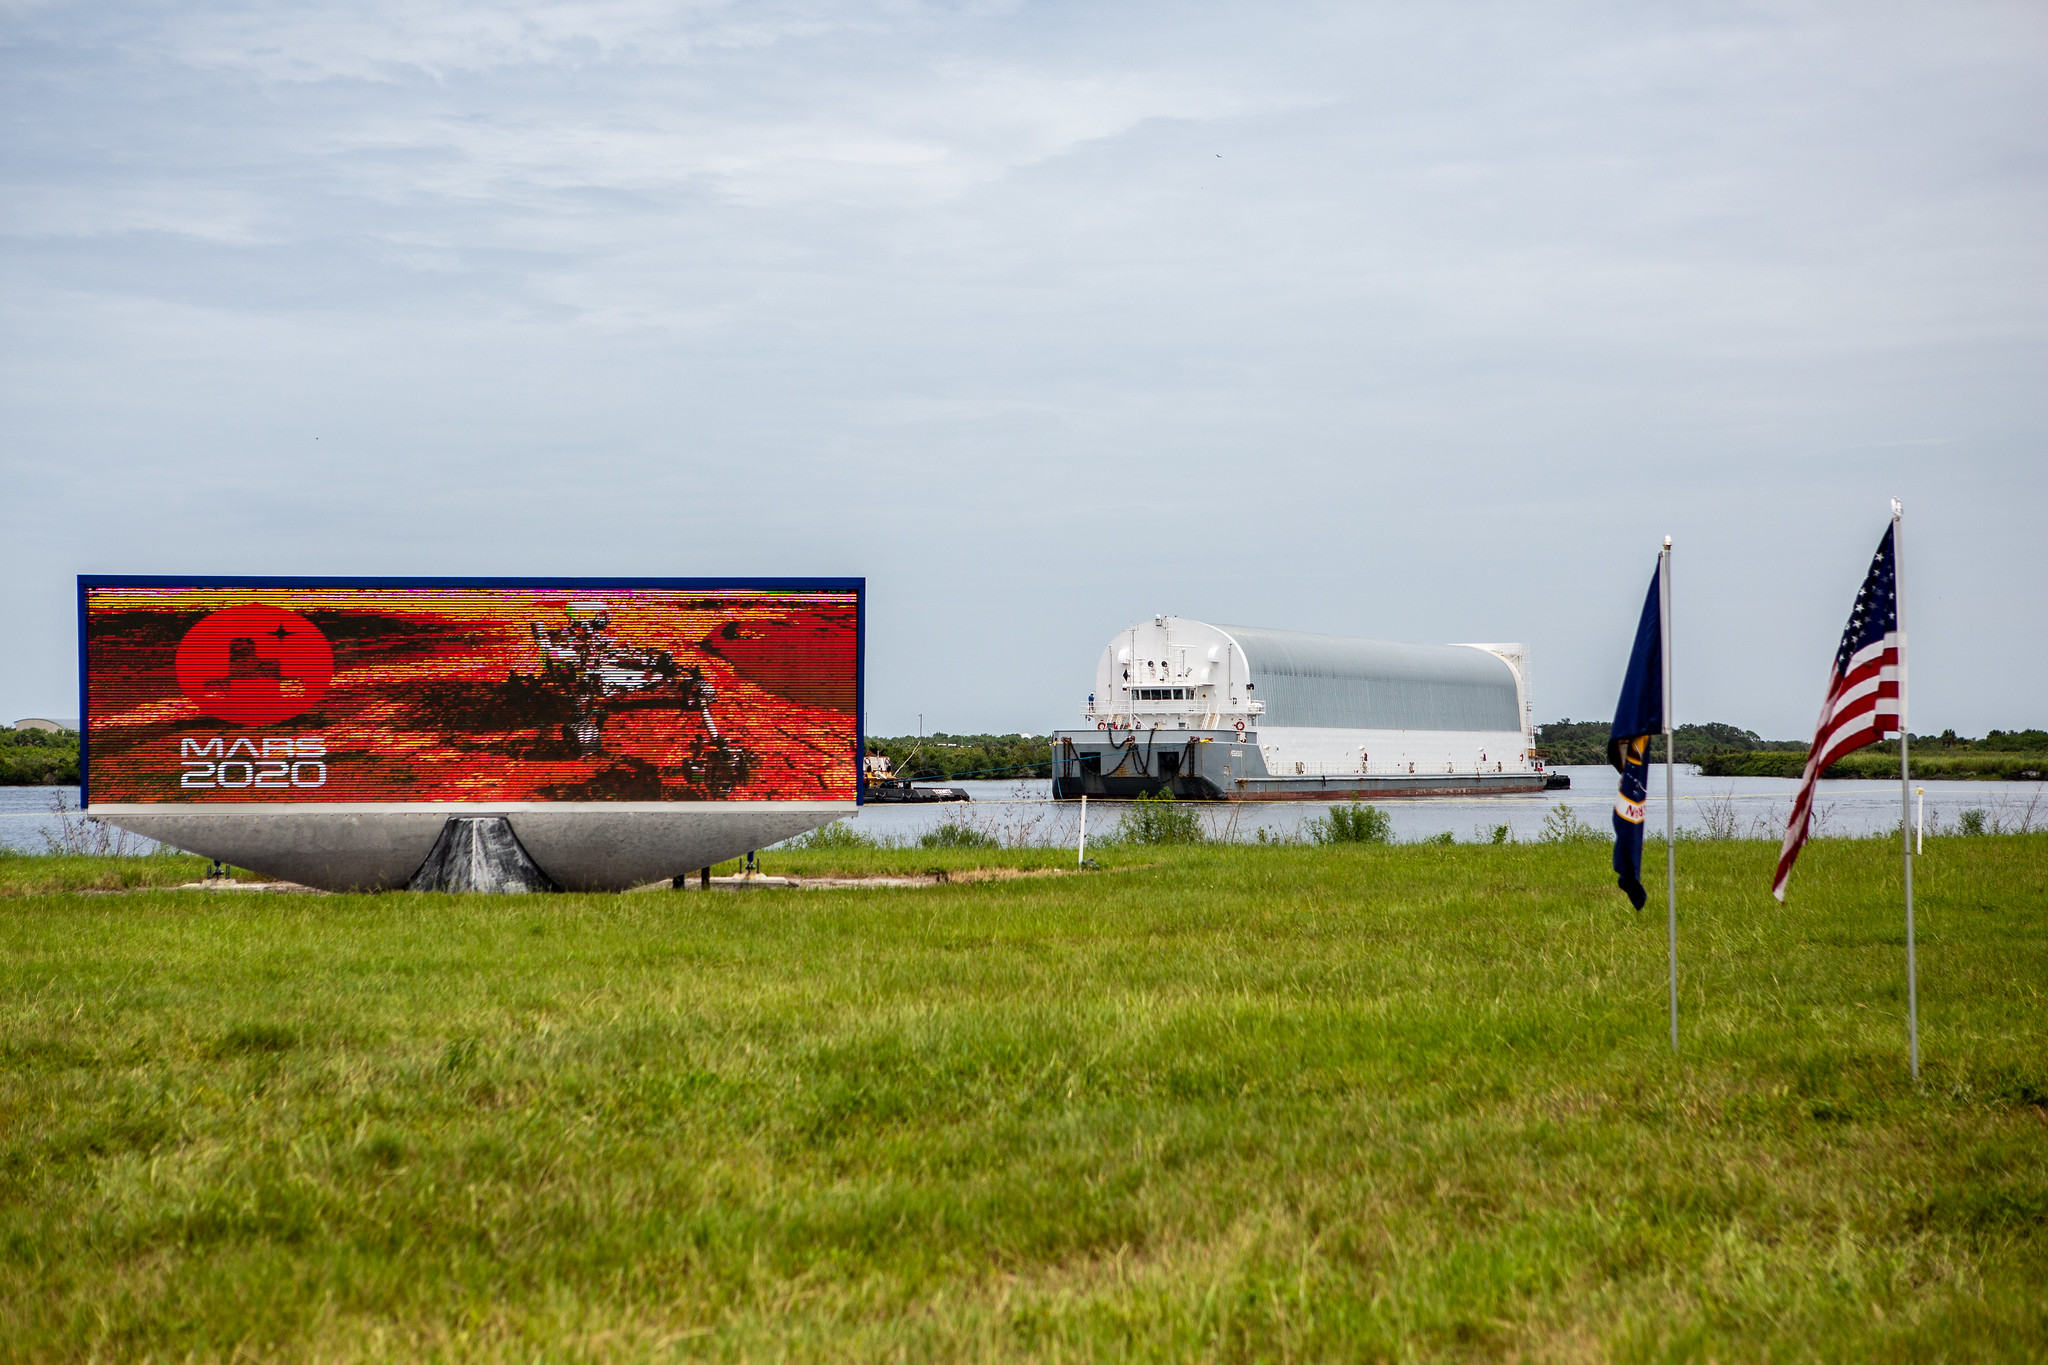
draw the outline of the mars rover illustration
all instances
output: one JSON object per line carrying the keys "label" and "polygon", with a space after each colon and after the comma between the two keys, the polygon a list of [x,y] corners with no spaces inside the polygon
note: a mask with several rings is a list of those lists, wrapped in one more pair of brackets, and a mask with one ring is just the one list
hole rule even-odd
{"label": "mars rover illustration", "polygon": [[529,625],[543,659],[541,681],[573,698],[575,718],[561,726],[562,736],[583,754],[603,753],[605,723],[621,710],[643,707],[678,708],[697,712],[703,723],[682,766],[688,781],[714,791],[726,791],[744,781],[754,765],[753,755],[721,736],[711,709],[718,692],[700,667],[680,665],[668,650],[627,646],[611,632],[611,610],[603,603],[572,603],[565,608],[566,624],[554,629],[535,621]]}

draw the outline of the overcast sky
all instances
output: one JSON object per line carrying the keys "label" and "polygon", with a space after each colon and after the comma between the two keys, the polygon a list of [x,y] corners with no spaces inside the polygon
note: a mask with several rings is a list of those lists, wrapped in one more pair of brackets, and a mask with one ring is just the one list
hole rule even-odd
{"label": "overcast sky", "polygon": [[1676,537],[1678,711],[1790,738],[1809,734],[1829,660],[1894,494],[1907,503],[1903,564],[1916,730],[2048,725],[2048,5],[759,4],[49,3],[0,3],[0,471],[5,477],[0,717],[77,714],[73,577],[79,572],[532,575],[866,575],[870,732],[1044,730],[1072,724],[1109,636],[1152,613],[1416,641],[1527,641],[1539,718],[1609,716],[1660,536]]}

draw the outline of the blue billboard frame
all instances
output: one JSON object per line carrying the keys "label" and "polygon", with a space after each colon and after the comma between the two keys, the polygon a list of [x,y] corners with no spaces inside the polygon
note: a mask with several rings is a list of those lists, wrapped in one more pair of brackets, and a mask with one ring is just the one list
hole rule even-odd
{"label": "blue billboard frame", "polygon": [[415,588],[564,590],[569,592],[650,589],[689,591],[785,591],[852,592],[856,599],[856,747],[853,759],[857,807],[865,801],[865,703],[866,577],[820,578],[624,578],[257,576],[108,575],[79,574],[76,591],[79,706],[79,808],[90,806],[89,773],[90,722],[87,599],[89,589],[110,587],[265,588]]}

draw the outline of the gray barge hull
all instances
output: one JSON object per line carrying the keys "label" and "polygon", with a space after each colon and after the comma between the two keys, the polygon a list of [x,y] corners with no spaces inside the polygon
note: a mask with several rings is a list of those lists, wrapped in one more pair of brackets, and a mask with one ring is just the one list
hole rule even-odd
{"label": "gray barge hull", "polygon": [[1175,799],[1217,801],[1345,801],[1395,797],[1535,794],[1545,789],[1545,775],[1539,772],[1450,772],[1394,774],[1272,774],[1267,771],[1257,732],[1176,730],[1055,732],[1052,738],[1053,797],[1059,800],[1077,800],[1082,796],[1127,800],[1169,792]]}

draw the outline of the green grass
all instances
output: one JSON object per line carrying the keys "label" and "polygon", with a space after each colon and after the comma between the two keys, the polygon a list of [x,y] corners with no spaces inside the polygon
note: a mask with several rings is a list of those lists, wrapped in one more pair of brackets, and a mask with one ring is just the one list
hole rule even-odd
{"label": "green grass", "polygon": [[[1073,847],[984,848],[980,847],[885,847],[833,846],[817,848],[774,848],[759,853],[759,866],[764,875],[802,877],[894,877],[985,869],[1076,871],[1078,855]],[[1102,844],[1090,840],[1088,859],[1104,866],[1135,866],[1158,861],[1157,850]],[[734,859],[715,866],[714,875],[729,876],[741,870],[742,860]]]}
{"label": "green grass", "polygon": [[[71,891],[107,891],[175,887],[203,880],[211,864],[206,857],[163,851],[141,856],[83,856],[26,854],[0,848],[0,897]],[[262,881],[259,875],[240,869],[231,869],[232,878],[241,881]]]}
{"label": "green grass", "polygon": [[[1817,840],[1782,908],[1765,894],[1773,846],[1706,842],[1682,848],[1683,1058],[1665,1044],[1663,917],[1629,912],[1596,845],[1113,849],[1127,863],[1098,872],[907,890],[505,898],[53,894],[0,900],[0,1356],[8,1359],[763,1358],[1941,1360],[2042,1358],[2048,1330],[2048,837],[1935,840],[1918,868],[1925,1088],[1906,1079],[1897,857],[1888,843]],[[1036,854],[896,849],[891,858],[1028,861]]]}

